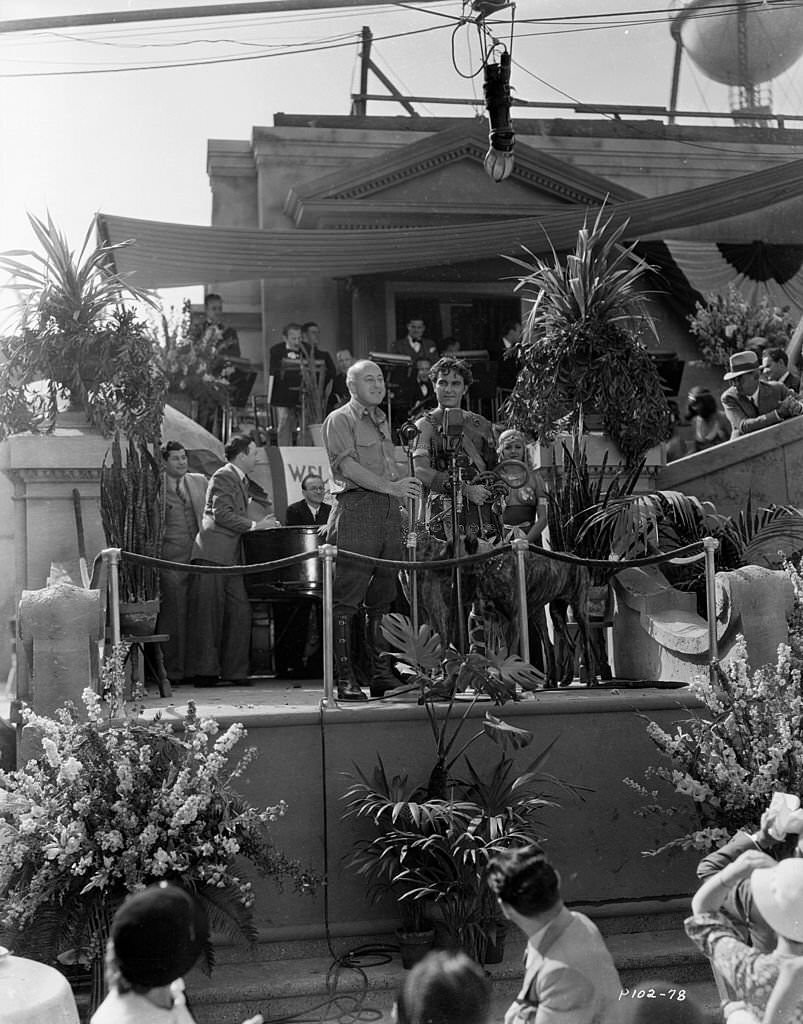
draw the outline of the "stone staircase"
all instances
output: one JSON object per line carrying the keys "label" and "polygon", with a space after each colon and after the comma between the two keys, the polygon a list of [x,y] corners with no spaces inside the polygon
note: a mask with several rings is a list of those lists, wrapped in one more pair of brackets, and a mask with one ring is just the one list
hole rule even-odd
{"label": "stone staircase", "polygon": [[[198,1024],[237,1024],[259,1012],[269,1021],[287,1021],[294,1018],[305,1021],[367,1021],[390,1024],[390,1012],[404,973],[392,936],[374,936],[364,942],[352,939],[333,939],[331,952],[324,941],[262,944],[251,957],[239,946],[220,948],[217,965],[210,979],[197,969],[186,978],[192,1011]],[[678,991],[700,1003],[710,1024],[721,1020],[718,997],[707,960],[690,943],[682,929],[683,913],[671,912],[640,917],[597,918],[597,922],[615,959],[624,988],[632,990],[646,979],[672,980]],[[508,931],[505,960],[487,968],[493,983],[493,1021],[499,1023],[517,992],[522,976],[523,938]]]}

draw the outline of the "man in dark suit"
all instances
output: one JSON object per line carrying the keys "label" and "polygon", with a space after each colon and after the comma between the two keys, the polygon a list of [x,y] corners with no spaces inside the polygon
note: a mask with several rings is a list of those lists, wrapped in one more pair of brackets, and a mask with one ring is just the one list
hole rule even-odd
{"label": "man in dark suit", "polygon": [[796,393],[800,390],[800,377],[789,369],[787,353],[782,349],[775,346],[764,350],[762,354],[762,375],[765,380],[781,382],[786,388]]}
{"label": "man in dark suit", "polygon": [[407,334],[396,341],[393,347],[393,353],[410,356],[413,366],[418,358],[426,358],[432,363],[436,362],[440,356],[437,348],[432,340],[424,337],[425,331],[425,324],[422,318],[416,317],[411,317],[407,324]]}
{"label": "man in dark suit", "polygon": [[[245,682],[249,674],[251,622],[251,611],[242,575],[197,574],[192,577],[189,601],[189,613],[194,639],[186,653],[186,673],[195,677],[195,685],[215,686],[219,679],[233,683]],[[251,437],[236,434],[224,448],[227,463],[214,473],[207,488],[202,519],[192,550],[192,564],[226,566],[242,564],[242,536],[249,531],[272,529],[280,526],[275,516],[269,513],[256,522],[249,516],[248,474],[255,468],[257,448]]]}
{"label": "man in dark suit", "polygon": [[[208,479],[202,474],[188,472],[187,452],[180,442],[170,440],[161,448],[164,499],[162,511],[163,533],[161,558],[176,563],[190,563],[195,537],[201,525]],[[189,575],[177,570],[160,570],[160,607],[157,632],[168,634],[170,639],[162,646],[166,674],[173,684],[184,681],[187,641]]]}
{"label": "man in dark suit", "polygon": [[730,358],[730,368],[723,380],[735,382],[721,396],[722,407],[731,425],[731,439],[736,438],[796,416],[803,412],[803,407],[784,385],[778,382],[761,380],[761,371],[757,353],[749,350],[735,352]]}
{"label": "man in dark suit", "polygon": [[325,487],[324,482],[320,476],[313,474],[309,474],[302,479],[301,486],[303,499],[287,506],[285,521],[287,526],[321,526],[326,525],[332,506],[323,501]]}

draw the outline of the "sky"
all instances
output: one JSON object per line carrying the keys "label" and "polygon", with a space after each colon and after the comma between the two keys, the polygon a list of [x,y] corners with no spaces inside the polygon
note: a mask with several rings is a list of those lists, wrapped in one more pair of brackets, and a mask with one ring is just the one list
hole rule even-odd
{"label": "sky", "polygon": [[[358,36],[364,24],[375,34],[373,58],[405,94],[481,99],[481,78],[460,77],[478,69],[477,32],[460,22],[462,0],[434,3],[252,15],[0,35],[0,250],[28,248],[35,243],[25,215],[52,216],[74,244],[79,246],[95,212],[199,224],[210,223],[211,198],[206,173],[207,139],[249,139],[254,125],[271,125],[274,112],[348,114],[358,72]],[[516,97],[532,101],[668,105],[675,43],[669,33],[667,0],[518,0],[511,81]],[[203,0],[3,0],[0,20],[91,11],[200,5]],[[688,60],[682,67],[679,109],[726,111],[727,87],[708,81]],[[803,71],[800,64],[775,81],[775,111],[790,113],[803,111]],[[429,105],[419,106],[422,114],[482,114],[482,108]],[[498,14],[495,32],[507,42],[510,32],[510,10]],[[372,102],[369,114],[401,114],[400,106]],[[165,63],[186,65],[143,70],[134,68]],[[533,116],[554,116],[558,111],[536,111]],[[374,79],[370,92],[386,91]]]}

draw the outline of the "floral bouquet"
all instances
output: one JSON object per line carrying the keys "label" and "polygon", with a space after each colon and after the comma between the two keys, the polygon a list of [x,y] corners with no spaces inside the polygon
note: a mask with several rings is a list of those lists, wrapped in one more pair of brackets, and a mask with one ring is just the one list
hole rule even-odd
{"label": "floral bouquet", "polygon": [[158,337],[162,368],[167,379],[169,391],[186,394],[190,400],[214,405],[224,404],[229,393],[232,368],[223,364],[219,350],[225,336],[218,325],[210,325],[203,333],[193,325],[190,299],[185,299],[180,315],[161,313],[156,321],[152,318],[153,327]]}
{"label": "floral bouquet", "polygon": [[789,307],[772,307],[765,296],[756,306],[748,303],[734,284],[729,283],[726,297],[715,293],[709,294],[705,306],[697,302],[694,315],[688,317],[691,332],[699,339],[700,350],[705,362],[715,366],[727,366],[731,355],[735,352],[744,349],[753,337],[760,337],[767,346],[786,348],[792,332],[792,323],[788,320]]}
{"label": "floral bouquet", "polygon": [[708,850],[723,844],[740,827],[754,832],[775,791],[803,794],[803,689],[800,684],[803,652],[803,578],[798,568],[785,564],[795,588],[795,605],[790,622],[790,645],[780,645],[776,664],[751,671],[743,644],[727,668],[719,670],[713,680],[699,678],[690,685],[691,692],[705,705],[699,716],[675,725],[671,733],[650,720],[646,731],[668,763],[646,769],[647,780],[659,780],[658,789],[626,778],[625,782],[650,801],[636,813],[659,815],[671,820],[688,814],[691,799],[698,826],[649,853],[659,853],[672,848]]}
{"label": "floral bouquet", "polygon": [[[238,857],[249,861],[262,875],[291,880],[299,893],[312,892],[317,879],[273,846],[268,827],[287,811],[284,802],[260,809],[250,806],[232,787],[256,753],[249,748],[231,765],[229,757],[246,732],[240,723],[221,733],[215,720],[199,718],[191,701],[180,731],[161,721],[112,720],[120,705],[113,695],[110,706],[89,689],[83,695],[88,717],[80,720],[74,708],[60,709],[52,719],[23,710],[23,719],[41,736],[41,754],[16,771],[0,772],[0,927],[18,952],[34,951],[40,959],[89,965],[93,971],[93,1004],[102,997],[103,959],[111,916],[127,894],[161,879],[171,880],[193,892],[205,906],[213,928],[255,941],[252,885],[243,877]],[[122,647],[103,674],[118,681],[122,670]],[[206,951],[207,970],[214,964],[211,945]]]}

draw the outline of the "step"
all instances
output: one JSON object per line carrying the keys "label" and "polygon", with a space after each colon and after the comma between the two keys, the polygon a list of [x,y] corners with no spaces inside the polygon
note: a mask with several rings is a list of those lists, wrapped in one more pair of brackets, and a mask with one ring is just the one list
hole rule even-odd
{"label": "step", "polygon": [[[359,948],[337,939],[332,944],[341,962],[315,948],[306,955],[280,959],[269,946],[260,947],[254,960],[230,958],[218,965],[210,978],[195,969],[186,979],[196,1024],[237,1024],[259,1012],[269,1022],[298,1015],[308,1019],[324,1019],[324,1007],[338,1006],[335,1016],[359,1014],[370,1010],[365,1019],[379,1015],[380,1021],[390,1020],[389,1013],[404,974],[397,952],[390,946],[373,941]],[[645,979],[668,978],[697,997],[712,1021],[719,1003],[708,963],[679,928],[610,934],[606,940],[619,970],[624,988],[632,988]],[[515,997],[522,978],[524,942],[520,937],[508,938],[506,957],[502,963],[488,966],[494,989],[494,1021],[501,1021],[505,1009]]]}

